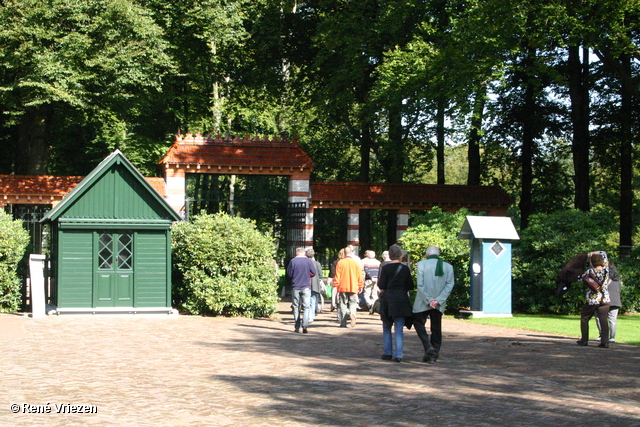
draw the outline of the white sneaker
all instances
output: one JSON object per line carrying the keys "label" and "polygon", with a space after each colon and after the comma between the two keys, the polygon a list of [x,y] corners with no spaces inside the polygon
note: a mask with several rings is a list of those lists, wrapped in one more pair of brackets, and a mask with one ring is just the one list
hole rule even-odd
{"label": "white sneaker", "polygon": [[615,342],[615,339],[610,339],[609,342],[611,343]]}

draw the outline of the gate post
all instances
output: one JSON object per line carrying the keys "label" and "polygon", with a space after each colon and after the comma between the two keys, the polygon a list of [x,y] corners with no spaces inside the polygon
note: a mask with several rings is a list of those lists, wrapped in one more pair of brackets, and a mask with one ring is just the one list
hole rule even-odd
{"label": "gate post", "polygon": [[396,241],[399,241],[403,234],[408,228],[409,216],[409,209],[400,209],[397,213],[396,236]]}
{"label": "gate post", "polygon": [[359,209],[349,209],[348,212],[347,238],[347,245],[352,245],[354,249],[354,254],[358,255],[359,249]]}
{"label": "gate post", "polygon": [[185,219],[186,209],[186,175],[185,170],[180,168],[178,164],[175,168],[169,168],[168,164],[164,171],[167,199],[168,204],[178,213],[182,219]]}
{"label": "gate post", "polygon": [[[294,212],[288,213],[287,230],[287,257],[291,258],[295,257],[295,248],[299,246],[308,248],[313,246],[313,232],[314,228],[313,217],[313,213],[314,209],[309,206],[310,190],[310,174],[296,174],[289,177],[288,199],[290,210],[293,208]],[[295,216],[295,219],[291,216]]]}
{"label": "gate post", "polygon": [[45,288],[45,278],[44,274],[45,266],[45,255],[35,254],[30,254],[29,260],[30,280],[31,288],[30,292],[31,298],[32,318],[41,318],[46,317]]}

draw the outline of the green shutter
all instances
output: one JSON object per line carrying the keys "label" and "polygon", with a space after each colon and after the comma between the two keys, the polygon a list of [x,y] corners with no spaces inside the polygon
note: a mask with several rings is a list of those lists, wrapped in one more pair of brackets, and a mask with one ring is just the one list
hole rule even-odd
{"label": "green shutter", "polygon": [[168,262],[167,251],[169,250],[168,245],[167,231],[140,231],[136,232],[135,247],[134,269],[135,273],[135,307],[170,307],[170,276]]}
{"label": "green shutter", "polygon": [[93,269],[93,233],[89,231],[59,231],[59,253],[58,296],[58,308],[92,307]]}

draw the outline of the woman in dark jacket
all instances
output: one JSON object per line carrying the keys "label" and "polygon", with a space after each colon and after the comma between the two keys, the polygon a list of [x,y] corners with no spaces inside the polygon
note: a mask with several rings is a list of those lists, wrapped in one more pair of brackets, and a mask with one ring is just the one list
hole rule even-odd
{"label": "woman in dark jacket", "polygon": [[[403,356],[403,329],[407,319],[412,317],[412,307],[407,293],[415,287],[409,268],[400,262],[403,255],[401,248],[394,244],[389,250],[390,263],[382,267],[378,281],[378,286],[381,292],[380,299],[380,315],[383,325],[383,343],[384,353],[381,358],[385,360],[394,360],[401,363]],[[393,350],[392,334],[391,329],[393,324],[395,334],[395,354]]]}

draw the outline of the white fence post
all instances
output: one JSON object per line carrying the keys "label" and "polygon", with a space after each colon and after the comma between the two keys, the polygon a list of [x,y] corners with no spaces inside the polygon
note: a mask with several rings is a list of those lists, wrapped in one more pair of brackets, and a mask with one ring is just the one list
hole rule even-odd
{"label": "white fence post", "polygon": [[46,256],[38,254],[30,254],[29,261],[31,292],[31,296],[32,318],[42,318],[46,317],[45,288],[45,284],[44,269]]}

